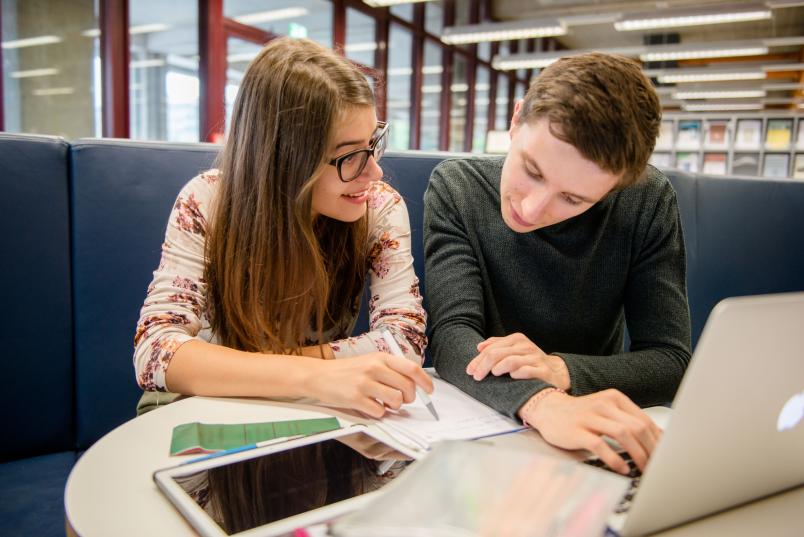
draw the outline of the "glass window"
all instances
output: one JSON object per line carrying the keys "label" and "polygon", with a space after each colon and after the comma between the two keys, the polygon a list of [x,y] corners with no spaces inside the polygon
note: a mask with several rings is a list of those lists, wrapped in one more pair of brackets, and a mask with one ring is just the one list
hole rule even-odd
{"label": "glass window", "polygon": [[157,0],[129,2],[130,80],[130,138],[137,139],[194,142],[199,141],[199,99],[197,2],[193,0],[173,0],[171,9],[163,9]]}
{"label": "glass window", "polygon": [[478,57],[483,60],[490,62],[491,60],[491,42],[486,41],[484,42],[478,43],[477,48]]}
{"label": "glass window", "polygon": [[439,146],[441,79],[443,69],[442,64],[442,47],[430,40],[426,40],[424,50],[422,101],[420,143],[420,150],[438,150]]}
{"label": "glass window", "polygon": [[515,88],[515,101],[519,101],[520,100],[524,97],[525,89],[525,84],[521,82],[517,82]]}
{"label": "glass window", "polygon": [[470,14],[471,0],[457,0],[453,3],[455,4],[455,25],[457,26],[470,24]]}
{"label": "glass window", "polygon": [[463,55],[455,53],[453,61],[452,82],[451,87],[450,136],[449,151],[463,151],[464,143],[464,128],[466,123],[467,101],[468,86],[466,81],[467,79],[467,60]]}
{"label": "glass window", "polygon": [[485,148],[485,143],[488,121],[488,115],[490,80],[490,76],[489,69],[478,65],[476,74],[475,93],[475,111],[472,147],[472,152],[484,152]]}
{"label": "glass window", "polygon": [[101,103],[101,86],[97,13],[94,0],[2,0],[3,75],[5,131],[49,134],[73,138],[101,135],[100,113]]}
{"label": "glass window", "polygon": [[390,10],[391,14],[409,22],[413,22],[413,14],[414,8],[413,4],[401,4],[399,5],[391,5]]}
{"label": "glass window", "polygon": [[425,2],[425,31],[438,36],[441,35],[443,27],[443,9],[440,2]]}
{"label": "glass window", "polygon": [[377,48],[377,44],[375,40],[375,19],[366,15],[359,11],[348,7],[346,15],[346,42],[344,49],[346,57],[356,62],[369,67],[375,67],[375,52]]}
{"label": "glass window", "polygon": [[508,116],[508,101],[509,79],[507,73],[501,73],[497,75],[498,79],[496,102],[496,117],[494,130],[507,130],[509,125],[510,118]]}
{"label": "glass window", "polygon": [[[255,27],[280,35],[311,39],[328,47],[332,47],[332,3],[326,0],[274,0],[266,1],[244,0],[224,0],[224,15],[237,21]],[[142,0],[135,0],[135,4]]]}
{"label": "glass window", "polygon": [[389,148],[395,150],[402,150],[409,149],[411,108],[410,95],[412,68],[412,39],[411,32],[398,24],[391,24],[389,35],[389,49],[387,91],[387,116],[390,124],[389,139]]}
{"label": "glass window", "polygon": [[227,38],[227,80],[225,90],[226,120],[226,131],[228,132],[233,107],[241,81],[249,64],[260,51],[263,47],[255,43],[236,38]]}

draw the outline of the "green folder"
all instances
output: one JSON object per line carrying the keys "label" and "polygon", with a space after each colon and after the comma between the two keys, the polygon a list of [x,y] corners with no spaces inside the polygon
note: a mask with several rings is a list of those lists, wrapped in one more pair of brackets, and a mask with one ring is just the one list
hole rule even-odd
{"label": "green folder", "polygon": [[183,455],[201,453],[211,453],[274,439],[301,435],[305,436],[318,433],[339,429],[341,425],[335,417],[325,418],[239,424],[206,424],[198,422],[186,423],[174,427],[170,449],[170,455]]}

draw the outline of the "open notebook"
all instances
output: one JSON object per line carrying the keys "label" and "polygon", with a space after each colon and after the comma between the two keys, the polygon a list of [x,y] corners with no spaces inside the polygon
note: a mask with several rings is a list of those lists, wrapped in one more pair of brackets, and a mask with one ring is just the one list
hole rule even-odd
{"label": "open notebook", "polygon": [[434,392],[429,396],[439,415],[440,419],[436,421],[418,397],[413,403],[405,405],[398,411],[390,411],[374,424],[400,442],[416,449],[429,450],[433,443],[445,440],[467,440],[507,433],[526,429],[523,425],[503,415],[466,394],[454,386],[438,378],[434,378]]}

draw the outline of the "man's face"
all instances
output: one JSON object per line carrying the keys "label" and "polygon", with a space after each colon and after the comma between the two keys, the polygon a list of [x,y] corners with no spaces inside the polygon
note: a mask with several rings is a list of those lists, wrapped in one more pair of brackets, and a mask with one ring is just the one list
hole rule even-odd
{"label": "man's face", "polygon": [[619,176],[603,170],[596,164],[583,157],[575,147],[556,138],[550,131],[547,119],[541,119],[531,123],[518,124],[516,120],[520,106],[518,102],[514,115],[514,120],[509,132],[512,142],[502,170],[501,185],[501,210],[504,221],[512,230],[521,233],[529,232],[558,223],[583,213],[609,193],[618,184]]}

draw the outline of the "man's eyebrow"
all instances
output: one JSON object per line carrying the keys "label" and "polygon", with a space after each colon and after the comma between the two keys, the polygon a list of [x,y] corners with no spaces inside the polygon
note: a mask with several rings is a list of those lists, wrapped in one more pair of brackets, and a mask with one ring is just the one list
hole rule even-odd
{"label": "man's eyebrow", "polygon": [[[544,175],[541,170],[537,162],[533,158],[526,154],[527,153],[522,152],[522,156],[524,160],[534,172],[544,178]],[[583,196],[576,194],[568,192],[562,192],[565,196],[572,197],[587,203],[593,203],[595,202]]]}

